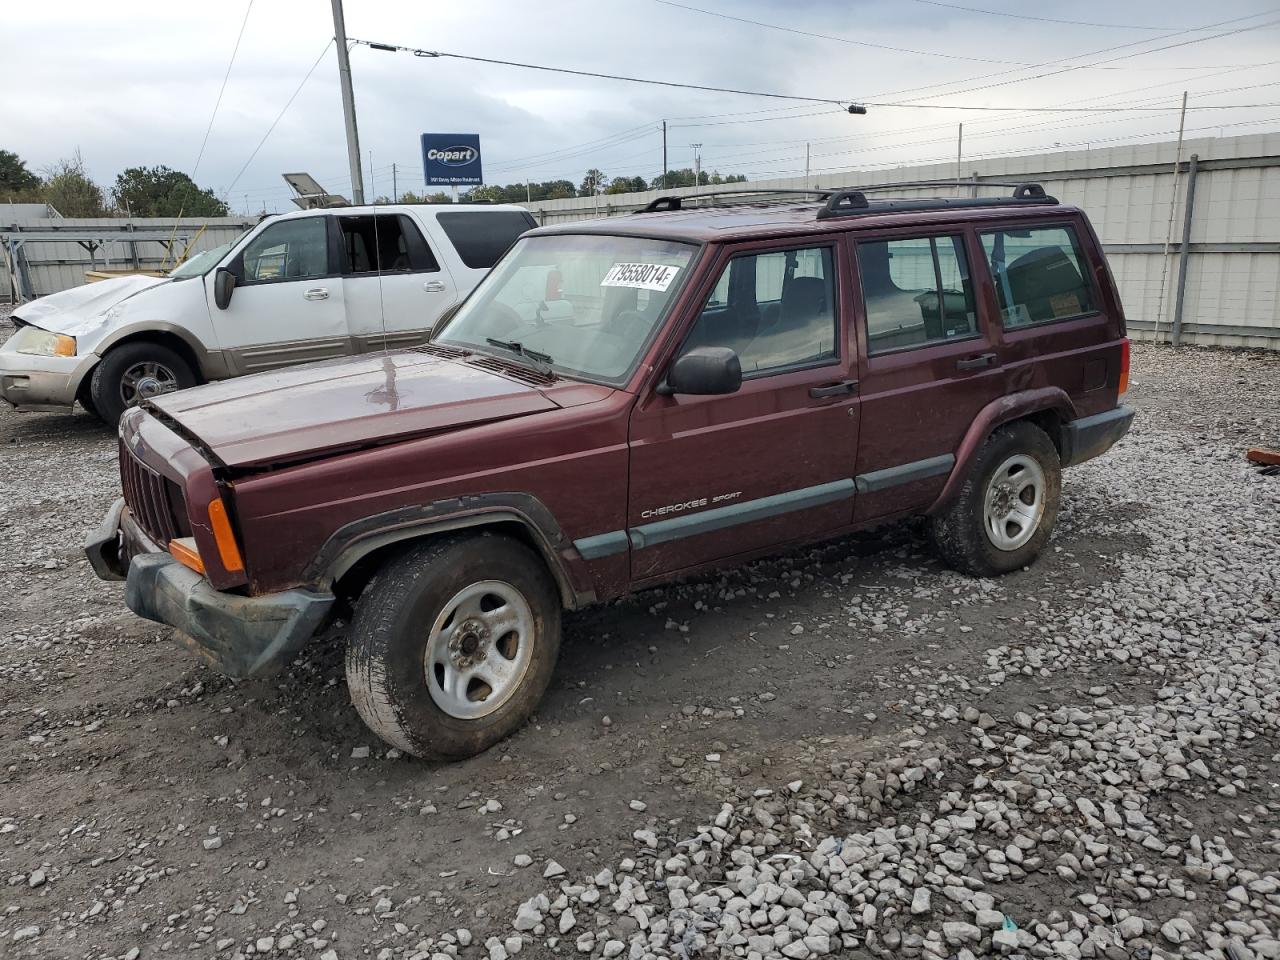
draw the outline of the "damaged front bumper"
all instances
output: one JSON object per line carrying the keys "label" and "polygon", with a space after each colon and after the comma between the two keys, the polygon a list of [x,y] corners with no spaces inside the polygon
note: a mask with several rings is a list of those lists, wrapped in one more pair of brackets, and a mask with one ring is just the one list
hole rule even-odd
{"label": "damaged front bumper", "polygon": [[204,577],[153,545],[136,526],[122,497],[112,506],[102,524],[89,536],[85,549],[90,564],[101,579],[126,581],[125,602],[136,615],[176,628],[180,641],[230,677],[243,678],[266,674],[284,665],[316,632],[327,617],[335,599],[332,594],[298,589],[254,597],[216,591]]}

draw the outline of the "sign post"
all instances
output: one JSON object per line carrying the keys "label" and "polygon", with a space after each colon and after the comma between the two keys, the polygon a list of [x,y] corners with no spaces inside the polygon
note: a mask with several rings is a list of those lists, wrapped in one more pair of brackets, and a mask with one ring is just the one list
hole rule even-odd
{"label": "sign post", "polygon": [[450,186],[453,201],[457,203],[457,191],[459,186],[477,186],[483,184],[482,166],[479,136],[475,134],[451,134],[423,133],[421,139],[425,183],[429,186]]}

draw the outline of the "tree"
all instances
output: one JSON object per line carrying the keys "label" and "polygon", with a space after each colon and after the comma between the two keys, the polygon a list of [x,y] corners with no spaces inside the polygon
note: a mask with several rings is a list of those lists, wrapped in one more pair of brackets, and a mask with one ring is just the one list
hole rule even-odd
{"label": "tree", "polygon": [[29,170],[23,160],[15,153],[5,150],[0,150],[0,197],[16,200],[37,200],[41,184],[40,178]]}
{"label": "tree", "polygon": [[228,208],[211,190],[199,188],[187,174],[161,166],[129,168],[118,175],[112,194],[117,207],[132,216],[147,217],[175,217],[179,215],[197,217],[216,217],[228,215]]}
{"label": "tree", "polygon": [[106,215],[103,191],[87,174],[82,157],[78,149],[71,159],[64,158],[46,168],[44,184],[42,190],[43,198],[65,217],[98,217]]}
{"label": "tree", "polygon": [[580,191],[580,195],[585,197],[592,196],[602,191],[607,181],[605,174],[597,168],[592,168],[587,170],[581,185]]}
{"label": "tree", "polygon": [[648,183],[644,177],[614,177],[605,193],[612,194],[621,194],[635,192],[641,192],[649,189]]}

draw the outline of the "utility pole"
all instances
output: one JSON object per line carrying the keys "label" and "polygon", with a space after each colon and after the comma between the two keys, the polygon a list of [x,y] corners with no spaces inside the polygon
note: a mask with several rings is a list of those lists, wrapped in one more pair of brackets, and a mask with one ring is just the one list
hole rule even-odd
{"label": "utility pole", "polygon": [[958,129],[957,152],[956,185],[959,190],[962,180],[962,167],[961,169],[962,160],[963,123],[960,123]]}
{"label": "utility pole", "polygon": [[667,145],[667,121],[664,119],[662,123],[663,143],[663,167],[661,175],[661,185],[664,190],[667,186],[667,172],[668,168]]}
{"label": "utility pole", "polygon": [[396,163],[393,162],[392,167],[393,189],[393,203],[398,203],[397,167]]}
{"label": "utility pole", "polygon": [[807,141],[806,146],[806,155],[805,178],[806,187],[808,186],[810,173],[810,145]]}
{"label": "utility pole", "polygon": [[526,177],[526,192],[527,202],[531,204],[531,186],[530,181]]}
{"label": "utility pole", "polygon": [[365,201],[358,135],[344,18],[342,0],[331,0],[339,70],[339,75],[346,132],[347,148],[351,177],[353,205],[363,205]]}
{"label": "utility pole", "polygon": [[690,144],[694,151],[695,182],[694,185],[695,189],[700,186],[701,159],[700,154],[701,143]]}

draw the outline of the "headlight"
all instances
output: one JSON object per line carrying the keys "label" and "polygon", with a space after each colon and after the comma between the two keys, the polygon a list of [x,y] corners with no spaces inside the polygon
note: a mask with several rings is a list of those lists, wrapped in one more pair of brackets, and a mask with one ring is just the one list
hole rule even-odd
{"label": "headlight", "polygon": [[18,331],[14,336],[16,352],[29,355],[45,356],[74,357],[76,353],[76,341],[74,337],[52,333],[31,326],[27,326]]}

